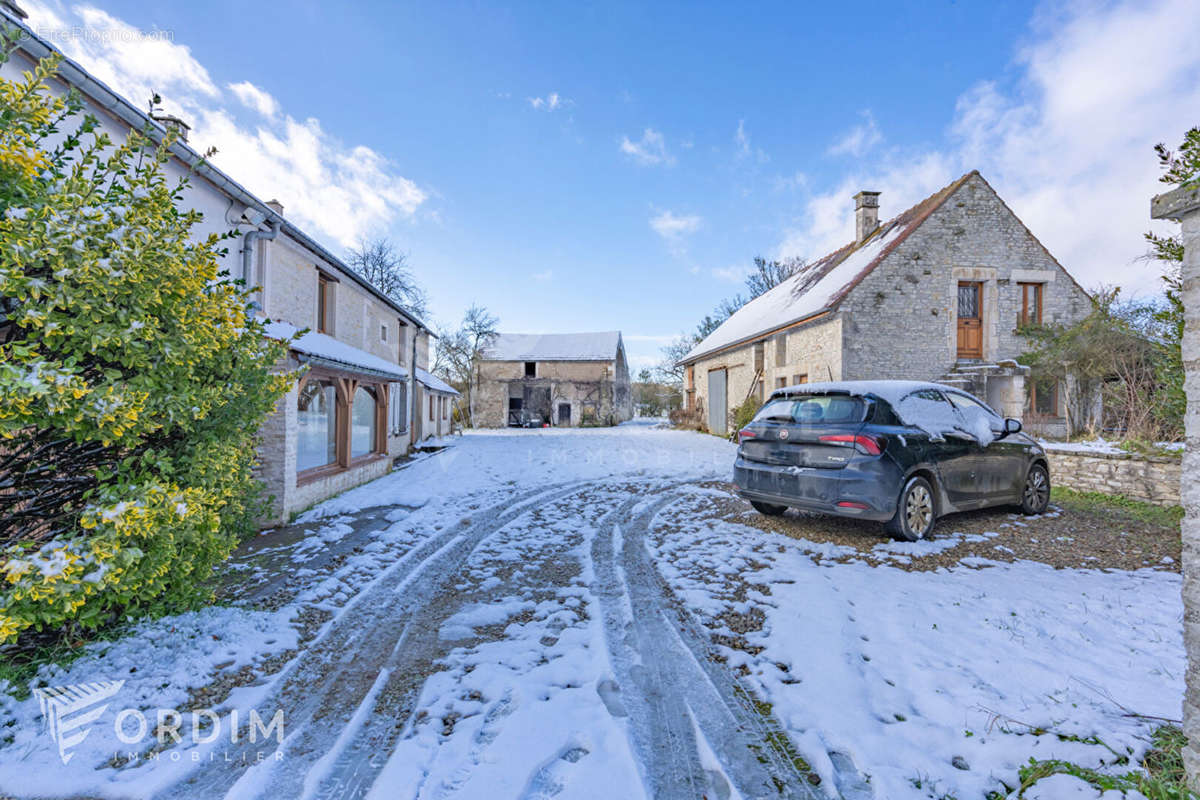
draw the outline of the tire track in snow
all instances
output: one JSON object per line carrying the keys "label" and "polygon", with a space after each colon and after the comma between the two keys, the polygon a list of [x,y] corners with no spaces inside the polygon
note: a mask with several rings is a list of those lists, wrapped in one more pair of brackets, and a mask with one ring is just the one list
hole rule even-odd
{"label": "tire track in snow", "polygon": [[[447,643],[440,637],[441,626],[464,605],[464,578],[471,555],[485,542],[523,518],[534,517],[529,530],[537,535],[546,535],[536,517],[551,504],[568,499],[587,500],[592,492],[605,489],[602,483],[582,483],[551,492],[534,493],[504,507],[503,512],[462,539],[452,554],[441,558],[429,577],[405,591],[409,615],[384,667],[389,673],[367,713],[358,715],[356,728],[338,737],[336,754],[328,754],[303,777],[303,791],[289,792],[294,784],[299,790],[300,772],[291,762],[282,771],[288,773],[272,784],[272,793],[309,798],[358,798],[367,795],[399,738],[412,728],[414,712],[427,677],[439,669],[439,661],[450,649],[461,646],[461,642]],[[498,725],[505,713],[501,707],[492,720]],[[582,757],[578,747],[568,755]]]}
{"label": "tire track in snow", "polygon": [[[548,502],[577,490],[579,483],[528,491],[492,507],[473,510],[469,518],[420,543],[383,572],[344,606],[317,638],[308,643],[304,651],[274,677],[267,697],[257,705],[269,715],[275,708],[284,710],[287,734],[283,742],[250,743],[247,738],[226,753],[228,768],[195,772],[171,789],[172,797],[300,797],[308,769],[326,757],[347,726],[365,724],[359,708],[385,670],[394,662],[414,613],[428,605],[479,542],[523,513],[531,503]],[[346,788],[361,794],[370,785],[345,774]],[[373,741],[373,754],[380,760],[391,750],[388,741]],[[390,742],[399,734],[399,725],[393,722]],[[259,752],[267,754],[258,762]]]}
{"label": "tire track in snow", "polygon": [[620,517],[633,513],[624,526],[612,525],[594,540],[593,556],[607,637],[622,691],[623,705],[630,715],[635,747],[642,758],[651,795],[656,798],[717,797],[728,791],[719,775],[711,775],[703,769],[696,729],[717,758],[729,783],[745,798],[820,798],[826,795],[808,783],[805,771],[795,762],[791,743],[779,721],[763,708],[737,677],[716,659],[703,628],[680,603],[654,566],[645,544],[650,519],[679,495],[670,493],[650,503],[626,504]]}

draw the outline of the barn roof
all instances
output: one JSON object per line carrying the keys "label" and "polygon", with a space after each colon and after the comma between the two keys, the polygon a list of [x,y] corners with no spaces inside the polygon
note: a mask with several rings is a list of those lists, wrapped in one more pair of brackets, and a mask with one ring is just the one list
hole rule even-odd
{"label": "barn roof", "polygon": [[978,171],[971,171],[885,223],[861,243],[851,243],[806,266],[779,285],[747,303],[698,344],[680,362],[689,363],[720,350],[758,338],[765,334],[800,322],[836,308],[851,290],[955,191]]}
{"label": "barn roof", "polygon": [[611,361],[615,359],[621,344],[621,335],[619,331],[558,334],[527,334],[505,333],[498,334],[484,351],[483,358],[490,361]]}

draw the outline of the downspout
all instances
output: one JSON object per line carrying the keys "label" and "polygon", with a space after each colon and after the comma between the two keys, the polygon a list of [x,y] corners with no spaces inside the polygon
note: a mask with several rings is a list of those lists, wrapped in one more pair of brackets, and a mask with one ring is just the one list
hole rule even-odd
{"label": "downspout", "polygon": [[[272,241],[278,236],[281,226],[279,222],[271,222],[269,232],[256,229],[245,234],[243,241],[241,278],[248,289],[252,287],[251,279],[253,275],[253,262],[255,251],[254,244],[259,240]],[[256,309],[262,309],[262,303],[253,303]]]}
{"label": "downspout", "polygon": [[414,330],[412,340],[410,370],[410,389],[409,393],[410,415],[410,447],[417,445],[417,422],[418,406],[416,394],[416,370],[417,344],[420,328],[414,324]]}

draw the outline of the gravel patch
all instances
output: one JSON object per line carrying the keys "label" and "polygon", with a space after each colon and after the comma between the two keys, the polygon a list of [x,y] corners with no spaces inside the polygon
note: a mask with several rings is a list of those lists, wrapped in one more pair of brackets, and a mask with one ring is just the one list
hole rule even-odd
{"label": "gravel patch", "polygon": [[769,517],[755,512],[748,503],[734,496],[732,484],[709,484],[713,488],[723,488],[731,494],[726,500],[717,500],[718,515],[731,521],[813,543],[834,545],[845,550],[814,552],[814,559],[837,561],[863,558],[910,571],[926,571],[963,564],[977,568],[982,560],[1005,562],[1031,559],[1057,568],[1130,569],[1151,568],[1179,572],[1181,556],[1179,528],[1143,520],[1117,507],[1076,506],[1070,502],[1056,503],[1043,515],[1028,517],[1012,509],[1001,507],[949,515],[939,520],[930,539],[919,543],[895,542],[885,533],[881,524],[809,513],[790,509],[782,517]]}

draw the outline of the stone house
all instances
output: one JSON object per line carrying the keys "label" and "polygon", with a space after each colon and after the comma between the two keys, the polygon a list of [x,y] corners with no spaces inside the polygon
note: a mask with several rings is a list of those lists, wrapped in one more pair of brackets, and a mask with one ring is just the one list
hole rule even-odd
{"label": "stone house", "polygon": [[633,414],[632,394],[626,356],[620,331],[594,333],[558,334],[498,334],[484,351],[476,370],[476,389],[473,400],[472,419],[477,427],[492,427],[610,425],[629,420]]}
{"label": "stone house", "polygon": [[710,432],[727,433],[733,411],[751,396],[761,400],[776,388],[811,381],[866,379],[936,380],[972,391],[1005,415],[1023,419],[1028,427],[1056,437],[1078,428],[1098,414],[1094,398],[1072,398],[1071,383],[1035,385],[1018,361],[1028,342],[1016,332],[1021,321],[1072,324],[1090,314],[1092,300],[976,171],[972,171],[887,222],[879,224],[879,192],[862,191],[855,196],[856,241],[802,268],[796,275],[742,307],[685,356],[685,407],[700,415]]}
{"label": "stone house", "polygon": [[[442,435],[449,427],[448,405],[457,392],[427,373],[431,330],[286,217],[279,201],[262,201],[191,148],[186,141],[187,125],[177,118],[151,117],[65,57],[50,89],[61,92],[76,89],[101,129],[119,143],[133,130],[147,130],[159,140],[170,127],[181,134],[164,169],[170,179],[190,178],[181,202],[204,216],[194,230],[197,237],[232,231],[237,237],[222,258],[225,271],[256,289],[252,299],[268,324],[268,335],[285,339],[304,329],[280,368],[307,368],[262,428],[259,475],[275,501],[270,523],[388,471],[395,457],[405,454],[419,439]],[[11,59],[0,67],[0,74],[14,80],[56,49],[22,23],[20,12],[11,4],[0,4],[0,21],[21,27],[23,35]]]}
{"label": "stone house", "polygon": [[452,433],[453,407],[460,393],[440,378],[427,370],[427,349],[425,366],[417,366],[415,370],[415,386],[413,422],[414,426],[413,440],[419,447],[429,440],[439,440]]}

